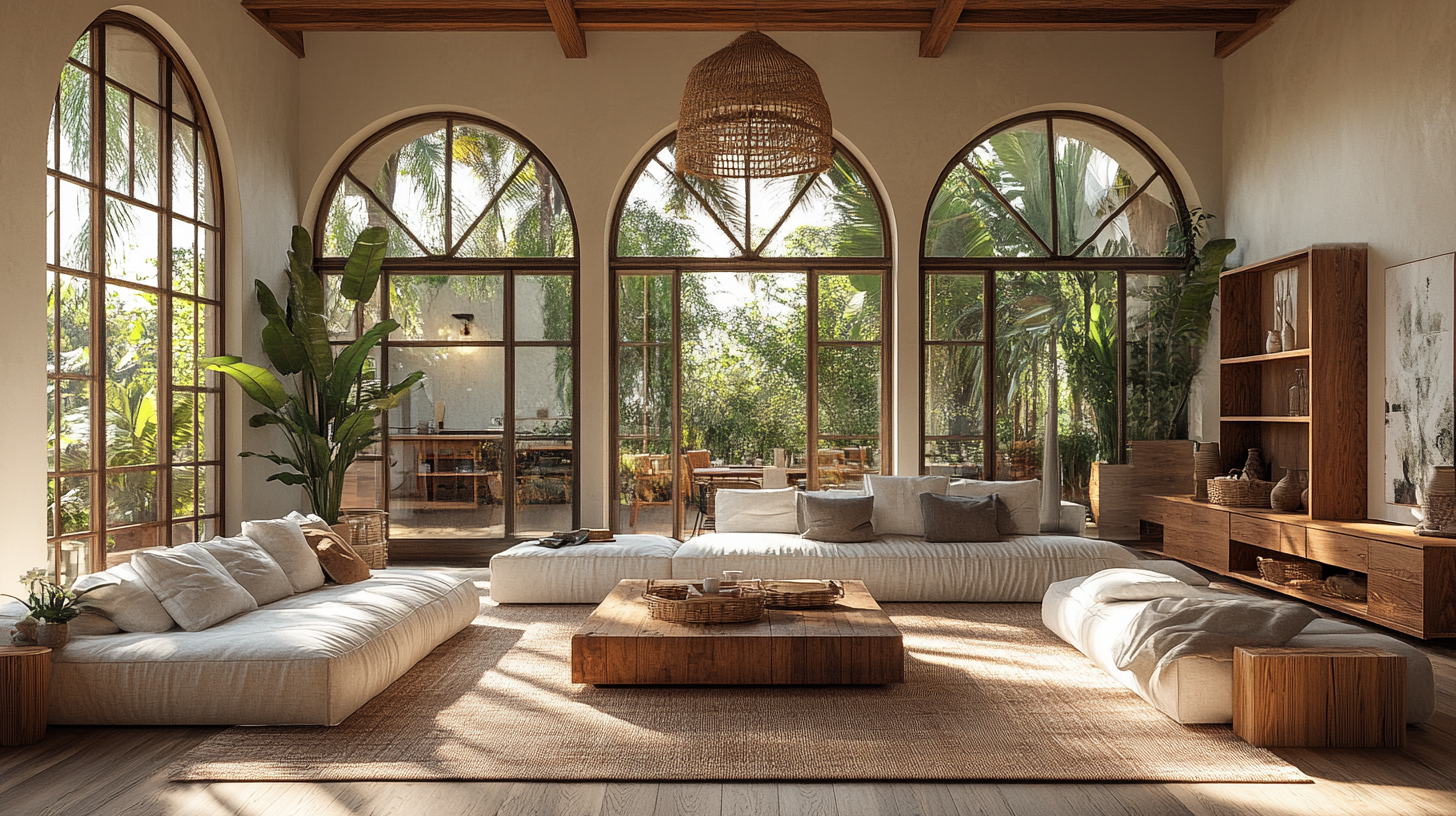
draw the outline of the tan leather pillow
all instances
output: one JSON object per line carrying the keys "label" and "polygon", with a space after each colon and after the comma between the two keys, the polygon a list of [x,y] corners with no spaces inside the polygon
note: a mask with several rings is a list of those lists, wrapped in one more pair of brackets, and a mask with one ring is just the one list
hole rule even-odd
{"label": "tan leather pillow", "polygon": [[371,577],[370,569],[348,542],[334,532],[311,529],[304,529],[303,534],[317,556],[323,569],[331,579],[340,584],[349,584],[359,582]]}

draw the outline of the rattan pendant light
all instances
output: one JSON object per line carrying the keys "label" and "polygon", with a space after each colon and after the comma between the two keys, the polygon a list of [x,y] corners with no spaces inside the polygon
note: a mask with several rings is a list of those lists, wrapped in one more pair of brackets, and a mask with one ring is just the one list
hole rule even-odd
{"label": "rattan pendant light", "polygon": [[678,172],[713,178],[761,178],[791,176],[826,171],[831,165],[834,152],[830,111],[814,69],[759,31],[750,31],[698,63],[689,73],[681,105],[676,150]]}

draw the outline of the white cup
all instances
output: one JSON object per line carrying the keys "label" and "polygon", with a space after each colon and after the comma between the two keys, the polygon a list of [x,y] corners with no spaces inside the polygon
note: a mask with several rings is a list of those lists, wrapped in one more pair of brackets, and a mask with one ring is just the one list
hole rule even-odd
{"label": "white cup", "polygon": [[703,590],[704,594],[719,594],[720,590],[720,580],[717,578],[705,578],[703,581]]}

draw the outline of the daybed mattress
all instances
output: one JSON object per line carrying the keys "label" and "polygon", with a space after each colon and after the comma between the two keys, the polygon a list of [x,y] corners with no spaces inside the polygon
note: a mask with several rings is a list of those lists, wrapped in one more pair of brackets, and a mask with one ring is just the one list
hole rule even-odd
{"label": "daybed mattress", "polygon": [[64,650],[53,653],[50,718],[52,724],[337,724],[401,676],[439,644],[467,626],[479,613],[479,594],[471,580],[443,571],[377,570],[369,580],[350,585],[333,585],[291,596],[201,632],[129,633],[74,638]]}
{"label": "daybed mattress", "polygon": [[672,577],[683,580],[717,576],[724,570],[741,570],[746,578],[808,578],[861,580],[879,602],[1039,602],[1051,583],[1072,577],[1089,575],[1108,568],[1133,565],[1138,557],[1120,545],[1080,537],[1048,535],[1022,536],[996,542],[960,543],[932,543],[916,537],[885,535],[872,542],[837,544],[807,540],[792,534],[760,533],[716,533],[696,537],[683,544],[672,559]]}
{"label": "daybed mattress", "polygon": [[[1072,592],[1085,579],[1075,578],[1051,584],[1043,600],[1042,611],[1044,625],[1092,660],[1101,669],[1173,719],[1183,724],[1232,723],[1232,662],[1197,656],[1179,658],[1145,675],[1117,668],[1113,662],[1119,637],[1150,601],[1095,603],[1083,593]],[[1322,618],[1312,622],[1286,645],[1293,647],[1376,647],[1407,657],[1406,720],[1411,723],[1426,722],[1435,712],[1435,695],[1433,675],[1428,656],[1404,642],[1351,623]],[[1197,588],[1200,596],[1227,599],[1233,595],[1225,590]]]}
{"label": "daybed mattress", "polygon": [[672,560],[680,545],[675,539],[657,535],[637,535],[617,534],[614,540],[553,549],[539,546],[533,541],[523,542],[491,557],[491,599],[499,603],[601,603],[623,579],[667,579],[673,577]]}

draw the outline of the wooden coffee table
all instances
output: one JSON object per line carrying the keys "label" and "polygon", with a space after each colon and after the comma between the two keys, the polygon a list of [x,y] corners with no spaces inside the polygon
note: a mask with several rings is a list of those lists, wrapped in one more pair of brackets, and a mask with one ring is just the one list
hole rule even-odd
{"label": "wooden coffee table", "polygon": [[845,595],[833,607],[799,610],[768,609],[758,622],[715,625],[678,624],[651,619],[643,594],[648,581],[632,579],[621,581],[572,638],[572,683],[607,685],[689,684],[735,685],[877,684],[904,682],[903,636],[860,581],[843,581]]}

